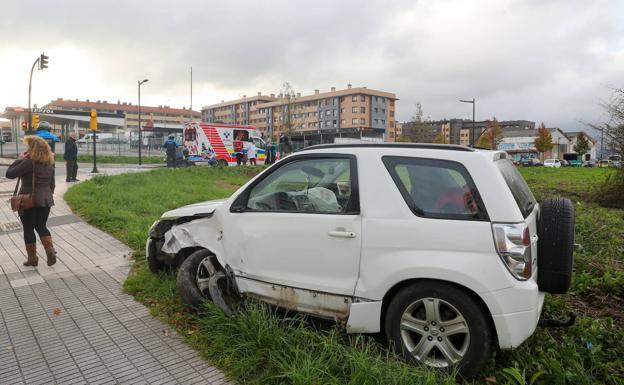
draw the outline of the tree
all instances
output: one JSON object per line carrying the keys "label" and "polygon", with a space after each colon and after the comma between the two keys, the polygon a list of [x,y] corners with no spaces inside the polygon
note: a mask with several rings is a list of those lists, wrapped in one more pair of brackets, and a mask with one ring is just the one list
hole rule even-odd
{"label": "tree", "polygon": [[436,128],[427,123],[425,119],[421,103],[417,101],[416,105],[416,109],[414,114],[409,122],[403,124],[403,136],[405,136],[406,141],[421,143],[429,143],[433,142],[437,131]]}
{"label": "tree", "polygon": [[404,134],[401,135],[397,137],[396,142],[404,142],[408,143],[412,141],[411,140],[410,137]]}
{"label": "tree", "polygon": [[435,138],[433,142],[433,143],[444,144],[446,143],[446,140],[444,135],[441,131]]}
{"label": "tree", "polygon": [[[615,89],[609,101],[602,104],[609,117],[608,122],[595,125],[589,125],[601,132],[608,144],[610,153],[619,154],[622,159],[624,156],[624,89]],[[624,191],[624,167],[619,167],[617,172],[611,174],[603,184],[598,187],[593,195],[594,200],[602,206],[611,207],[624,208],[624,194],[621,193]]]}
{"label": "tree", "polygon": [[577,142],[574,146],[573,149],[578,155],[582,156],[588,152],[589,152],[590,148],[590,144],[588,139],[586,135],[582,132],[577,136]]}
{"label": "tree", "polygon": [[490,121],[488,121],[486,128],[480,136],[478,142],[478,146],[484,148],[495,150],[503,139],[504,134],[502,129],[498,123],[495,117]]}
{"label": "tree", "polygon": [[303,107],[298,102],[298,96],[290,84],[291,83],[284,81],[281,95],[286,101],[281,107],[283,126],[282,132],[283,132],[290,137],[295,130],[302,129],[303,127],[302,119],[298,118],[303,114],[299,114],[295,111]]}
{"label": "tree", "polygon": [[553,146],[552,139],[552,135],[549,129],[546,128],[543,121],[538,128],[538,137],[534,140],[535,148],[541,155],[542,161],[545,152],[551,150]]}

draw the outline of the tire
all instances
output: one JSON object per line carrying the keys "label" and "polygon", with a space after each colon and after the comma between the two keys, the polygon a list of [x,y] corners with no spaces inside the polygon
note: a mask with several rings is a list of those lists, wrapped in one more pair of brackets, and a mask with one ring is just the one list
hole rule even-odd
{"label": "tire", "polygon": [[563,294],[567,292],[571,284],[573,261],[574,233],[575,219],[574,207],[570,199],[560,198],[548,198],[540,205],[540,218],[538,228],[538,263],[537,279],[539,290],[554,294]]}
{"label": "tire", "polygon": [[147,253],[146,257],[149,270],[153,273],[156,274],[165,269],[165,262],[158,260],[157,255],[156,244],[156,240],[152,238],[148,238],[146,249]]}
{"label": "tire", "polygon": [[221,159],[217,161],[218,166],[225,167],[227,167],[229,165],[227,161],[225,159]]}
{"label": "tire", "polygon": [[[387,338],[394,346],[395,352],[415,364],[421,364],[449,371],[455,367],[463,378],[473,377],[484,367],[492,352],[493,331],[490,326],[489,315],[483,307],[463,290],[451,284],[437,281],[422,281],[401,289],[392,299],[387,308],[385,319],[385,329]],[[411,324],[402,318],[407,315],[411,316]],[[448,328],[452,327],[454,332],[448,335],[449,330],[445,330],[444,325]],[[438,308],[437,313],[431,310]],[[415,355],[409,352],[416,351]],[[445,355],[443,351],[450,352]],[[410,324],[414,329],[409,329]],[[419,357],[418,352],[423,353]]]}
{"label": "tire", "polygon": [[183,261],[178,271],[176,285],[184,303],[190,307],[197,308],[201,306],[206,301],[211,301],[207,284],[201,291],[198,285],[198,274],[202,279],[206,279],[216,272],[213,261],[214,255],[208,250],[203,249],[194,252]]}

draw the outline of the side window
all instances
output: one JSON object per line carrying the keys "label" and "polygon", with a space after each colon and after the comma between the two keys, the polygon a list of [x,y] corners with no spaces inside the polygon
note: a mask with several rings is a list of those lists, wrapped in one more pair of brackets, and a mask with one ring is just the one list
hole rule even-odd
{"label": "side window", "polygon": [[263,149],[265,148],[265,144],[264,143],[260,138],[254,137],[252,139],[255,146],[259,149]]}
{"label": "side window", "polygon": [[358,212],[357,198],[352,191],[351,158],[315,158],[297,160],[287,163],[279,168],[262,180],[250,190],[246,206],[247,210],[260,211],[294,212],[307,213],[344,214],[353,214]]}
{"label": "side window", "polygon": [[465,167],[457,162],[443,160],[403,157],[383,157],[383,161],[391,176],[409,207],[416,215],[428,218],[468,220],[488,220],[487,214],[477,190]]}

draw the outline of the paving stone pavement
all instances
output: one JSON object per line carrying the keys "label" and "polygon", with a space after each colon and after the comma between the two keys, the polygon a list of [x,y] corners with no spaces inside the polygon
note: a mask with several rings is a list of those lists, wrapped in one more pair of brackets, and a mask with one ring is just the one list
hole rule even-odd
{"label": "paving stone pavement", "polygon": [[121,285],[129,270],[129,249],[111,236],[83,222],[74,215],[61,197],[67,187],[63,177],[57,177],[56,203],[51,212],[50,229],[58,254],[58,263],[52,267],[47,267],[43,248],[38,243],[39,266],[35,268],[21,266],[26,259],[21,230],[13,225],[20,220],[10,209],[6,192],[13,189],[15,183],[0,177],[0,224],[10,224],[0,227],[0,384],[232,384],[222,372],[203,360],[169,327],[150,316],[148,309],[121,291]]}

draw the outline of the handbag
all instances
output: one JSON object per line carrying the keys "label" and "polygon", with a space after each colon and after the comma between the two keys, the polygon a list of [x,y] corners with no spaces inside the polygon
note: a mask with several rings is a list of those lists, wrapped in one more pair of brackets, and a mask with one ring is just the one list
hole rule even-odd
{"label": "handbag", "polygon": [[35,186],[35,167],[33,162],[32,185],[31,194],[18,194],[20,182],[22,178],[18,178],[15,189],[13,195],[10,200],[11,208],[14,211],[21,211],[30,209],[34,207],[34,201],[33,197]]}

